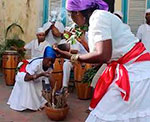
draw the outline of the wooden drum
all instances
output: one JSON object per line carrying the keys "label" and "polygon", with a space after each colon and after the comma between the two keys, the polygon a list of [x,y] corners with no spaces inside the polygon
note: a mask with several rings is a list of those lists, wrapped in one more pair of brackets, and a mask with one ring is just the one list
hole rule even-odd
{"label": "wooden drum", "polygon": [[81,82],[84,74],[86,70],[87,70],[92,67],[90,64],[80,64],[79,62],[75,64],[74,69],[74,77],[76,89],[78,98],[82,100],[85,100],[91,98],[92,93],[92,89],[87,83],[83,83]]}
{"label": "wooden drum", "polygon": [[19,59],[19,57],[17,51],[7,50],[3,53],[2,60],[2,64],[4,75],[5,81],[7,86],[8,85],[14,85],[15,81],[15,71],[17,67]]}
{"label": "wooden drum", "polygon": [[[63,73],[63,67],[64,59],[62,58],[56,58],[54,65],[54,69],[53,70],[52,75],[55,80],[56,82],[57,80],[57,90],[61,89],[62,85]],[[51,81],[52,88],[53,88],[55,83],[52,83]]]}
{"label": "wooden drum", "polygon": [[78,62],[79,63],[75,63],[74,68],[74,80],[77,81],[82,81],[83,76],[86,70],[87,70],[92,67],[91,64],[82,64]]}

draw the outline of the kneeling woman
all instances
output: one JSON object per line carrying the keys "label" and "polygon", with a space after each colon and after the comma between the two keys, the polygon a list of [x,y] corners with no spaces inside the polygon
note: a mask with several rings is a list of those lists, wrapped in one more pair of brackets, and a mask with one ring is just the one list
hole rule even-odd
{"label": "kneeling woman", "polygon": [[10,106],[10,108],[18,111],[22,111],[28,109],[33,110],[37,110],[44,106],[44,105],[47,101],[42,97],[42,80],[44,80],[50,78],[49,82],[50,81],[53,80],[51,73],[54,61],[55,61],[56,55],[54,50],[50,47],[46,47],[44,53],[44,57],[33,59],[33,60],[29,62],[27,61],[23,63],[19,71],[16,76],[16,82],[13,89],[9,99],[8,102],[8,103]]}

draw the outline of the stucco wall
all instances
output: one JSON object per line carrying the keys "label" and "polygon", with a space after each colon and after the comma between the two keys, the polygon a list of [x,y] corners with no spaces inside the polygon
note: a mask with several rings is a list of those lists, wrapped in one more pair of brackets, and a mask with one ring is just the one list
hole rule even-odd
{"label": "stucco wall", "polygon": [[21,39],[22,39],[27,42],[31,41],[34,37],[35,39],[35,34],[37,27],[41,26],[42,22],[42,17],[43,5],[43,1],[41,0],[0,0],[0,41],[2,41],[4,37],[4,33],[5,33],[7,27],[13,23],[16,23],[20,25],[23,29],[25,33],[22,36],[21,34]]}
{"label": "stucco wall", "polygon": [[122,5],[121,7],[122,3],[122,0],[115,0],[115,11],[121,11]]}

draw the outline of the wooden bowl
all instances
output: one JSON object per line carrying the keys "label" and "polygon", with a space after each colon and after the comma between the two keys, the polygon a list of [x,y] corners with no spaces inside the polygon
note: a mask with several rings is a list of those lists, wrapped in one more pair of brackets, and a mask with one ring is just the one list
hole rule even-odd
{"label": "wooden bowl", "polygon": [[58,47],[60,50],[67,51],[69,52],[70,48],[70,44],[68,43],[62,43],[64,44],[59,44]]}
{"label": "wooden bowl", "polygon": [[49,119],[56,121],[60,121],[65,119],[68,113],[69,108],[68,105],[66,107],[62,108],[56,109],[49,107],[46,105],[45,106],[45,111]]}

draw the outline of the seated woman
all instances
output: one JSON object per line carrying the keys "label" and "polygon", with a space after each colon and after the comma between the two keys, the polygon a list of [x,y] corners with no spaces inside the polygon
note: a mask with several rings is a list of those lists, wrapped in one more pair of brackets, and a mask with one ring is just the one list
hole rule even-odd
{"label": "seated woman", "polygon": [[11,109],[17,110],[18,111],[22,111],[27,109],[34,110],[38,110],[43,107],[46,102],[47,102],[42,96],[42,81],[48,78],[49,78],[49,81],[52,81],[53,79],[51,74],[53,66],[54,60],[55,62],[56,54],[55,52],[50,46],[46,47],[44,52],[44,56],[39,58],[34,59],[31,61],[30,62],[26,61],[22,64],[16,76],[16,81],[13,89],[7,104],[9,104]]}

